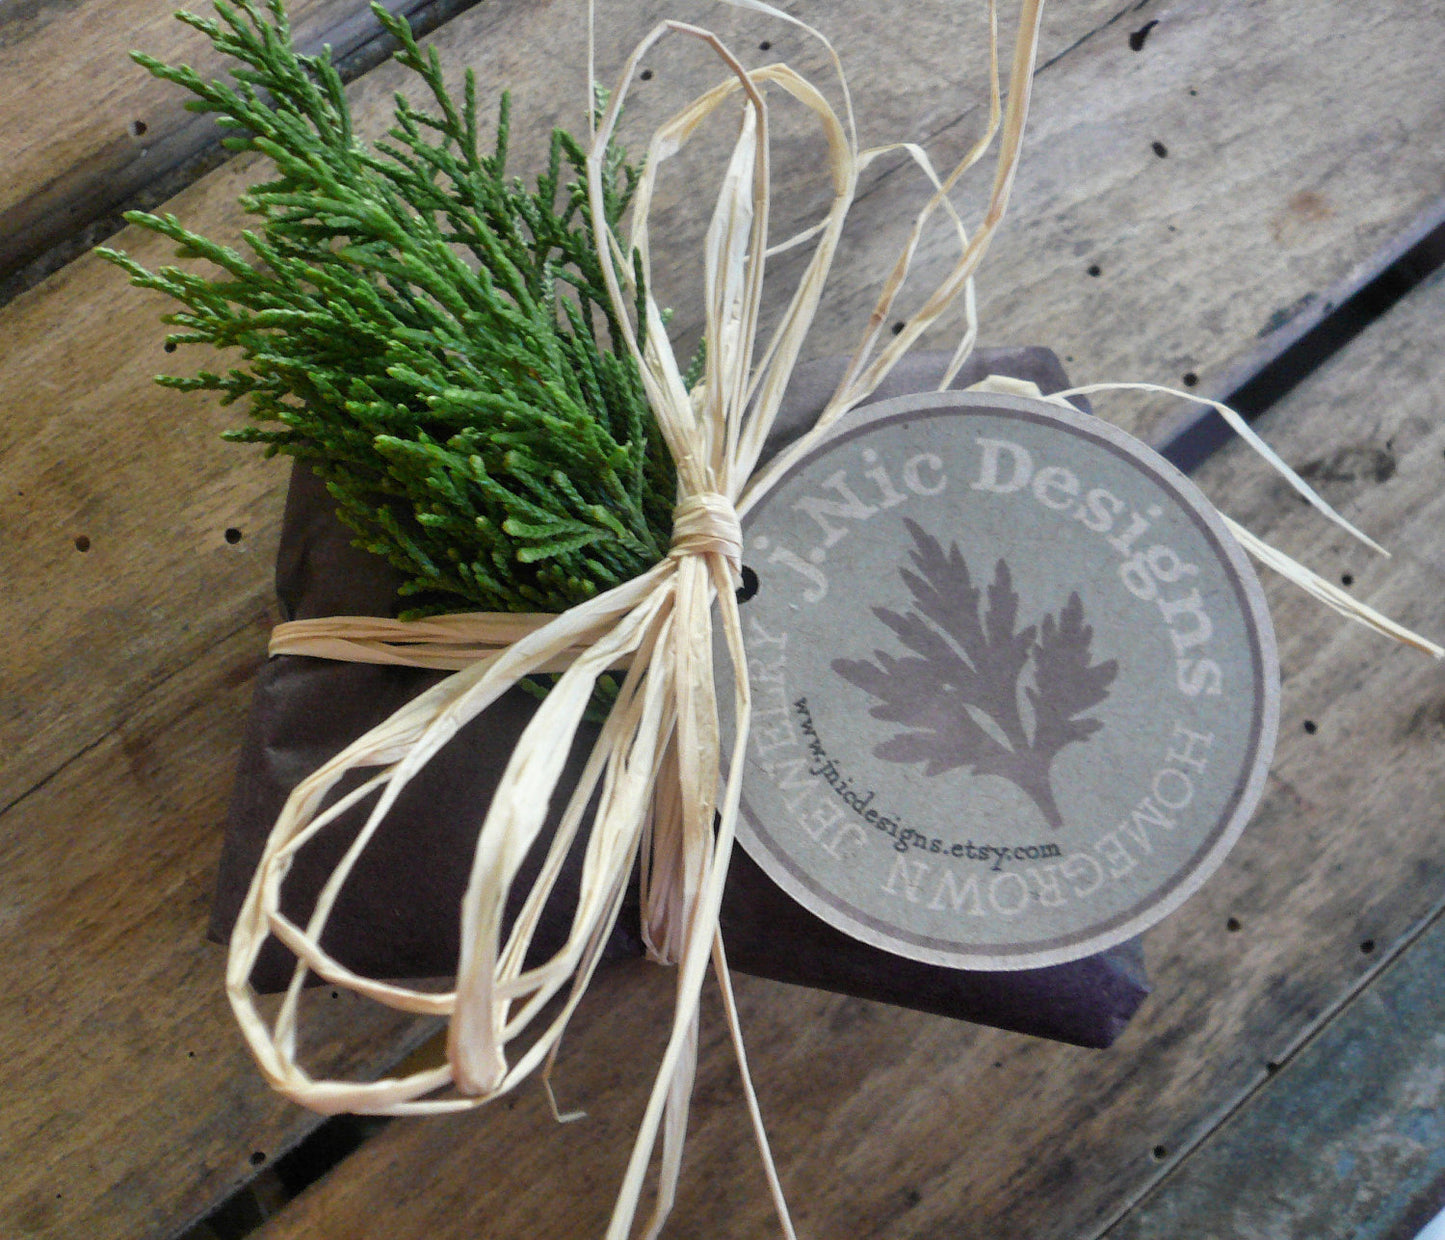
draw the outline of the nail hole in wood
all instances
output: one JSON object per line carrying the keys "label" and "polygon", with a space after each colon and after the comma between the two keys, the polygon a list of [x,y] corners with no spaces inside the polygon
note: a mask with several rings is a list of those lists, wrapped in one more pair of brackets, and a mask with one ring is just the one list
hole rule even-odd
{"label": "nail hole in wood", "polygon": [[173,353],[176,351],[177,347],[176,343],[168,341],[163,346],[164,351],[168,353]]}
{"label": "nail hole in wood", "polygon": [[1168,156],[1168,149],[1163,142],[1156,140],[1152,142],[1151,147],[1156,156],[1162,159]]}
{"label": "nail hole in wood", "polygon": [[905,324],[901,321],[899,321],[894,323],[891,330],[894,335],[899,335],[903,331]]}
{"label": "nail hole in wood", "polygon": [[1226,930],[1232,933],[1237,932],[1242,928],[1242,924],[1237,917],[1230,916],[1226,922]]}
{"label": "nail hole in wood", "polygon": [[736,599],[739,604],[747,602],[757,594],[759,586],[759,579],[755,571],[749,566],[743,565],[741,569],[742,585],[736,590]]}
{"label": "nail hole in wood", "polygon": [[1087,274],[1092,277],[1099,277],[1102,273],[1101,267],[1097,264],[1092,264],[1087,269]]}
{"label": "nail hole in wood", "polygon": [[266,1160],[266,1156],[264,1152],[260,1151],[254,1151],[250,1156],[249,1162],[254,1166],[261,1166]]}
{"label": "nail hole in wood", "polygon": [[1131,50],[1137,52],[1142,50],[1152,29],[1159,24],[1157,20],[1151,20],[1139,29],[1131,33],[1128,37],[1128,43]]}
{"label": "nail hole in wood", "polygon": [[644,69],[639,76],[642,81],[651,81],[653,77],[653,71],[649,69]]}
{"label": "nail hole in wood", "polygon": [[770,41],[766,40],[759,43],[759,50],[766,52],[770,50],[772,45]]}
{"label": "nail hole in wood", "polygon": [[76,551],[83,553],[88,552],[91,546],[91,541],[87,535],[82,534],[75,537],[73,541]]}
{"label": "nail hole in wood", "polygon": [[1192,371],[1184,373],[1182,380],[1185,386],[1191,388],[1197,385],[1198,381],[1198,377],[1197,373]]}
{"label": "nail hole in wood", "polygon": [[1197,97],[1198,93],[1197,89],[1192,87],[1188,89],[1188,94],[1192,97]]}
{"label": "nail hole in wood", "polygon": [[234,545],[240,542],[243,537],[242,531],[235,527],[228,527],[224,532],[225,541],[229,544]]}
{"label": "nail hole in wood", "polygon": [[148,126],[143,120],[133,120],[128,127],[130,134],[134,137],[141,137],[147,132]]}
{"label": "nail hole in wood", "polygon": [[1280,1066],[1277,1062],[1270,1061],[1265,1063],[1265,1070],[1268,1075],[1273,1075],[1278,1071]]}
{"label": "nail hole in wood", "polygon": [[1302,726],[1306,734],[1313,735],[1318,731],[1316,722],[1312,720],[1305,720]]}
{"label": "nail hole in wood", "polygon": [[1151,1150],[1151,1155],[1154,1161],[1159,1162],[1163,1161],[1168,1155],[1167,1147],[1163,1145],[1157,1145]]}
{"label": "nail hole in wood", "polygon": [[1365,939],[1360,943],[1359,947],[1362,954],[1368,955],[1373,953],[1376,945],[1374,939]]}
{"label": "nail hole in wood", "polygon": [[1343,586],[1348,587],[1352,586],[1354,582],[1353,576],[1349,573],[1342,574],[1341,581]]}

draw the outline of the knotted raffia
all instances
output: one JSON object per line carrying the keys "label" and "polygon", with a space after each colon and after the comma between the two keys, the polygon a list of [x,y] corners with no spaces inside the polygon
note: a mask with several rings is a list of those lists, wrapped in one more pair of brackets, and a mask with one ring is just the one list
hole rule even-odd
{"label": "knotted raffia", "polygon": [[[696,1058],[698,998],[710,959],[714,963],[771,1189],[787,1236],[793,1236],[750,1083],[718,926],[718,912],[732,847],[750,713],[747,665],[734,593],[741,556],[740,516],[847,411],[870,395],[900,357],[961,295],[964,335],[940,389],[948,386],[976,339],[972,276],[1004,213],[1018,159],[1037,45],[1041,0],[1023,0],[1006,112],[1001,108],[995,10],[990,3],[991,105],[989,130],[947,179],[939,179],[921,150],[909,143],[859,152],[845,78],[832,48],[817,31],[757,0],[727,0],[802,28],[829,51],[844,105],[842,120],[820,91],[782,63],[748,72],[711,32],[684,23],[664,21],[633,52],[592,141],[588,185],[595,235],[616,261],[601,264],[628,349],[640,367],[653,413],[677,468],[679,493],[671,552],[648,572],[559,616],[474,614],[405,622],[336,617],[281,625],[270,652],[455,670],[296,786],[272,831],[233,934],[227,977],[228,997],[265,1076],[280,1092],[320,1112],[431,1114],[475,1107],[505,1092],[553,1055],[597,964],[637,862],[642,876],[642,930],[651,958],[678,965],[674,1022],[606,1236],[620,1240],[631,1232],[649,1160],[662,1135],[656,1204],[645,1234],[655,1236],[673,1201]],[[462,908],[461,950],[454,989],[439,994],[363,977],[344,967],[320,945],[327,919],[346,880],[405,785],[463,727],[522,678],[544,672],[559,674],[510,757],[480,830]],[[895,149],[912,157],[935,187],[884,287],[840,386],[811,430],[755,477],[753,472],[819,301],[860,173],[873,159]],[[711,112],[741,94],[740,128],[705,242],[707,370],[689,395],[654,301],[645,297],[646,347],[640,348],[628,313],[636,303],[632,254],[649,267],[648,213],[658,172]],[[296,1060],[299,1003],[307,971],[397,1010],[450,1017],[446,1064],[393,1080],[347,1082],[312,1079]],[[698,39],[713,49],[731,75],[662,126],[650,141],[626,245],[607,228],[602,211],[601,164],[639,59],[670,33]],[[834,199],[819,223],[769,250],[769,88],[781,91],[812,113],[827,139]],[[599,675],[625,668],[619,692],[515,922],[504,931],[507,896],[547,817],[563,766]],[[351,808],[375,801],[302,927],[281,913],[281,886],[296,853]],[[923,229],[941,211],[959,240],[958,262],[898,335],[879,344]],[[538,921],[580,832],[585,834],[580,889],[565,945],[538,965],[525,964]],[[811,241],[815,252],[777,328],[758,357],[759,306],[767,256]],[[1002,121],[1002,137],[986,216],[970,237],[949,201],[948,190],[990,145]],[[249,977],[265,939],[273,934],[298,956],[297,967],[273,1021],[263,1020]],[[1249,547],[1329,603],[1388,631],[1389,623],[1233,526]],[[723,782],[714,668],[714,608],[730,663],[735,730]],[[372,767],[377,773],[329,805],[328,798],[342,775]],[[1315,502],[1330,510],[1240,423],[1237,428]],[[584,833],[584,811],[595,796],[596,816]]]}

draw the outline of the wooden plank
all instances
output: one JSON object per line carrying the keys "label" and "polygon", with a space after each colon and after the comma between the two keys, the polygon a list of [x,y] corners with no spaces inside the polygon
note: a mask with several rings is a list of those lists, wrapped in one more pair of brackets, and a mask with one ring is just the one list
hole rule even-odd
{"label": "wooden plank", "polygon": [[[0,188],[0,288],[29,262],[38,267],[73,258],[79,251],[47,255],[48,248],[79,238],[89,245],[117,230],[116,213],[127,204],[159,202],[224,157],[217,147],[218,132],[209,119],[183,111],[183,96],[137,69],[126,53],[138,47],[167,60],[190,63],[206,75],[223,67],[204,38],[171,20],[170,6],[139,0],[105,5],[89,0],[63,6],[27,0],[0,11],[0,78],[10,86],[0,102],[0,152],[9,175]],[[338,59],[369,58],[380,29],[361,0],[298,0],[289,6],[299,44],[311,51],[329,43]],[[952,81],[960,67],[946,49],[957,44],[957,17],[920,21],[918,48],[893,40],[891,65],[917,67],[925,57],[931,73]],[[1058,52],[1125,10],[1116,0],[1091,0],[1050,25],[1043,44],[1046,53]],[[386,0],[387,7],[427,26],[450,17],[476,0]],[[618,13],[599,5],[605,28],[619,33],[629,46],[663,13],[659,6]],[[941,120],[935,95],[920,95],[913,113],[924,125],[908,132],[930,132]],[[549,19],[536,24],[544,45],[555,41],[559,24]],[[569,45],[567,64],[583,64]],[[86,92],[75,90],[76,81],[93,84]],[[37,270],[27,284],[50,273]],[[580,17],[566,26],[580,31]],[[533,41],[515,50],[538,47]]]}
{"label": "wooden plank", "polygon": [[[1220,396],[1237,386],[1400,252],[1445,216],[1445,86],[1434,67],[1445,52],[1445,26],[1430,0],[1366,9],[1330,0],[1297,0],[1285,6],[1258,0],[1179,0],[1145,7],[1086,41],[1037,79],[1024,160],[1014,189],[1011,217],[985,260],[979,283],[983,339],[988,343],[1047,342],[1061,354],[1077,381],[1148,380]],[[911,218],[895,185],[867,197],[841,253],[846,277],[812,342],[822,350],[846,348],[866,314]],[[1110,417],[1148,439],[1182,414],[1159,400],[1118,396],[1104,406]],[[953,252],[940,233],[921,247],[916,267],[924,290]],[[938,134],[929,146],[941,166],[966,149],[973,136],[966,122]],[[1128,33],[1154,21],[1140,51],[1131,50]]]}
{"label": "wooden plank", "polygon": [[[208,76],[220,72],[222,60],[199,33],[173,20],[173,5],[146,0],[83,0],[65,5],[24,0],[0,8],[0,78],[7,86],[0,100],[0,158],[7,173],[0,185],[0,282],[54,245],[88,230],[91,242],[115,230],[103,220],[160,179],[171,176],[218,147],[219,133],[210,119],[183,110],[183,94],[149,76],[129,59],[128,51],[138,47],[172,63],[189,63]],[[349,55],[381,33],[364,0],[298,0],[289,6],[298,41],[312,52],[328,42],[339,58]],[[389,10],[411,14],[425,5],[420,0],[386,0]]]}
{"label": "wooden plank", "polygon": [[[1263,804],[1226,866],[1186,907],[1147,936],[1156,993],[1110,1052],[1084,1051],[738,978],[760,1097],[802,1231],[811,1237],[1010,1236],[1065,1240],[1094,1235],[1268,1078],[1270,1069],[1342,1005],[1445,898],[1437,808],[1445,794],[1445,761],[1440,744],[1445,668],[1347,624],[1277,579],[1265,582],[1279,636],[1285,690],[1279,750]],[[1445,440],[1436,411],[1445,389],[1445,363],[1434,343],[1445,302],[1445,276],[1434,278],[1269,416],[1266,430],[1345,513],[1397,550],[1387,563],[1345,544],[1248,453],[1231,450],[1204,468],[1201,482],[1252,528],[1406,621],[1439,632],[1438,600],[1445,585]],[[400,1122],[286,1208],[262,1233],[264,1240],[348,1236],[383,1209],[397,1232],[434,1235],[589,1234],[606,1210],[621,1159],[615,1130],[637,1112],[651,1061],[639,1056],[630,1079],[617,1066],[658,1017],[644,1004],[630,1023],[615,1011],[631,994],[597,996],[611,1012],[574,1042],[560,1083],[567,1101],[599,1115],[597,1135],[550,1127],[537,1100],[436,1127]],[[672,1236],[702,1236],[722,1217],[732,1237],[775,1235],[716,1022],[705,1048],[688,1162]],[[545,1146],[554,1152],[548,1171],[537,1169]]]}
{"label": "wooden plank", "polygon": [[1445,923],[1439,919],[1235,1115],[1108,1233],[1108,1240],[1137,1240],[1168,1235],[1214,1240],[1243,1236],[1349,1237],[1353,1240],[1404,1240],[1415,1235],[1445,1202],[1445,1075],[1440,1068],[1445,1042],[1445,990],[1438,984],[1445,967]]}
{"label": "wooden plank", "polygon": [[[9,1155],[0,1186],[0,1235],[111,1238],[170,1236],[217,1204],[320,1121],[269,1091],[239,1039],[221,987],[224,950],[203,938],[230,766],[243,726],[255,656],[270,618],[254,609],[237,632],[141,701],[113,733],[5,814],[0,838],[0,934],[4,944],[7,996],[0,1008],[0,1085],[7,1097],[0,1143]],[[431,1028],[320,990],[312,992],[318,1060],[365,1074],[382,1071]]]}

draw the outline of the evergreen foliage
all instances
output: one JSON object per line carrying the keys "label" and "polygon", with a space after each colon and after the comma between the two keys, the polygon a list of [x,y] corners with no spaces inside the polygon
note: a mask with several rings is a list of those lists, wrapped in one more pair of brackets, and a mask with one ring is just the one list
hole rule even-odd
{"label": "evergreen foliage", "polygon": [[[237,62],[231,87],[136,52],[138,64],[195,94],[187,108],[216,114],[230,149],[265,153],[275,166],[275,178],[246,192],[241,205],[260,225],[242,234],[251,256],[191,233],[174,216],[132,212],[126,219],[174,240],[181,258],[208,260],[221,273],[210,277],[170,265],[152,273],[119,251],[101,250],[141,284],[181,301],[166,345],[201,343],[238,351],[242,363],[226,372],[159,377],[165,387],[218,392],[224,404],[247,398],[256,424],[226,436],[303,459],[323,477],[360,546],[384,556],[405,575],[412,616],[450,610],[559,611],[640,573],[666,554],[676,493],[673,468],[653,422],[633,358],[608,346],[622,338],[607,297],[585,196],[585,151],[573,136],[557,129],[535,192],[507,174],[508,100],[503,96],[493,152],[479,155],[475,78],[469,71],[460,105],[447,92],[436,53],[421,51],[405,21],[374,4],[373,11],[399,45],[396,60],[421,77],[435,110],[417,108],[398,95],[388,138],[369,151],[356,139],[339,76],[327,52],[311,57],[295,51],[282,1],[218,3],[218,20],[178,14]],[[638,174],[614,149],[604,179],[606,217],[614,225],[627,208]]]}

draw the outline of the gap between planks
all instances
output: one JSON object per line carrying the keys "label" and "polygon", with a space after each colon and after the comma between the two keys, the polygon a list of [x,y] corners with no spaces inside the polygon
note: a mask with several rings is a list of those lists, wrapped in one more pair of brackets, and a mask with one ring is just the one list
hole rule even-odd
{"label": "gap between planks", "polygon": [[[89,176],[77,168],[63,169],[0,215],[0,307],[125,228],[124,211],[152,210],[235,157],[221,146],[221,133],[209,117],[179,118],[186,94],[172,86],[168,106],[157,119],[155,107],[139,108],[151,119],[132,122],[129,133],[139,154],[116,161],[117,140],[83,154],[81,166],[95,165]],[[316,31],[307,28],[305,6],[297,3],[298,44],[311,53],[330,43],[343,81],[352,81],[392,56],[392,43],[364,4],[353,4],[353,12]],[[419,35],[427,34],[479,2],[475,0],[392,0],[386,7],[406,15]],[[105,91],[104,117],[120,115],[131,100],[114,96],[155,89],[119,45],[132,38],[121,26],[114,64],[118,73],[139,79]],[[97,120],[86,121],[92,149],[101,142]],[[87,135],[61,134],[72,145],[85,145]],[[48,37],[44,31],[32,37],[43,43]],[[90,97],[72,93],[68,98],[78,101]]]}
{"label": "gap between planks", "polygon": [[[33,218],[9,229],[10,236],[0,248],[0,307],[123,229],[123,214],[130,210],[152,210],[234,157],[220,145],[221,133],[203,121],[193,121],[165,145],[165,157],[152,176],[138,181],[130,165],[106,169],[85,181],[70,199],[57,201],[51,186],[36,191],[34,199],[44,198],[45,211],[29,210]],[[333,28],[306,38],[304,48],[313,51],[330,42],[343,82],[354,80],[390,58],[395,48],[379,26],[362,8],[357,15],[340,20]],[[387,6],[406,16],[419,38],[425,38],[482,0],[407,0]],[[1135,10],[1138,4],[1123,7],[1038,65],[1035,74],[1043,72]],[[18,216],[31,200],[27,198],[6,215]],[[177,87],[172,106],[178,111],[183,97]],[[918,140],[929,141],[958,121]],[[143,73],[126,58],[123,63],[130,72]],[[61,233],[58,221],[69,231]]]}

